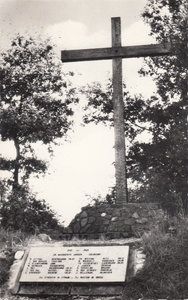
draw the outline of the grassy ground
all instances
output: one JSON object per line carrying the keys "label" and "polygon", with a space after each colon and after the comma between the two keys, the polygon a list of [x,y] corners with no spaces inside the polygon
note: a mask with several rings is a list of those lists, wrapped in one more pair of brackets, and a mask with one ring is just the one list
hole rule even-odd
{"label": "grassy ground", "polygon": [[[144,267],[130,282],[125,285],[124,293],[121,299],[184,299],[188,299],[188,219],[183,218],[179,219],[175,219],[163,220],[152,230],[150,234],[144,235],[142,239],[142,244],[143,250],[146,255],[146,259]],[[15,252],[22,249],[23,246],[26,246],[30,237],[26,236],[21,231],[12,232],[1,229],[0,234],[0,299],[13,300],[25,300],[30,298],[24,297],[20,297],[6,296],[7,292],[7,288],[6,284],[8,277],[10,265],[12,264]],[[75,300],[102,299],[101,297],[77,297],[71,297]],[[168,233],[166,229],[173,223],[176,232]],[[46,299],[54,300],[65,299],[64,297],[47,297]],[[110,299],[120,299],[119,297],[112,298],[106,297],[105,300]],[[36,299],[43,299],[39,297]]]}
{"label": "grassy ground", "polygon": [[128,299],[132,298],[136,299],[140,298],[145,299],[188,299],[188,219],[173,219],[173,226],[176,232],[172,233],[164,232],[164,224],[162,220],[160,226],[156,227],[149,235],[145,235],[142,242],[143,250],[146,256],[145,266],[129,284],[125,287],[124,294],[124,299]]}

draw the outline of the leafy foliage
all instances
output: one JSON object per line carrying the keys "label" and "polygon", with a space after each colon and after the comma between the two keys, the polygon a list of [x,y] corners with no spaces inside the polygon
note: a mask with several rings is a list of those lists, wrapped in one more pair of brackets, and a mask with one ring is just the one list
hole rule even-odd
{"label": "leafy foliage", "polygon": [[49,207],[44,200],[37,200],[35,195],[31,193],[31,192],[27,186],[21,186],[18,188],[13,190],[9,195],[7,199],[2,204],[0,210],[1,220],[1,224],[5,229],[14,230],[19,230],[30,233],[34,233],[38,230],[40,231],[44,231],[48,229],[57,229],[59,226],[56,214]]}
{"label": "leafy foliage", "polygon": [[[148,0],[143,16],[144,20],[151,26],[151,34],[155,36],[157,41],[161,43],[165,43],[169,40],[172,44],[172,55],[160,57],[153,57],[145,59],[145,64],[140,71],[141,76],[152,76],[156,83],[157,91],[150,99],[142,99],[142,96],[131,98],[129,95],[124,84],[124,106],[125,134],[126,138],[129,142],[126,153],[127,167],[127,175],[133,181],[138,182],[137,191],[134,190],[130,191],[130,200],[144,201],[154,201],[161,202],[163,207],[174,213],[183,208],[185,212],[188,206],[187,195],[188,187],[187,183],[188,169],[188,159],[187,120],[187,54],[187,5],[185,0],[177,1],[167,1]],[[85,91],[89,101],[84,122],[102,122],[107,125],[113,126],[112,95],[112,88],[110,82],[104,90],[98,83],[88,87]],[[140,134],[149,136],[148,142],[140,139]],[[113,195],[110,195],[113,201]]]}
{"label": "leafy foliage", "polygon": [[[96,124],[100,122],[107,126],[113,126],[113,114],[112,91],[112,84],[110,79],[104,88],[100,83],[96,82],[92,85],[89,85],[82,90],[88,99],[88,103],[84,109],[86,113],[83,118],[85,124],[92,122]],[[147,110],[147,105],[141,96],[131,97],[126,88],[126,84],[123,84],[124,116],[125,136],[131,141],[139,134],[144,130],[149,131],[151,130],[147,124],[143,124],[145,119],[142,117],[143,111]]]}
{"label": "leafy foliage", "polygon": [[[174,201],[172,194],[176,196],[176,200],[181,199],[184,210],[186,211],[188,206],[187,200],[188,193],[187,179],[188,173],[188,161],[187,118],[187,39],[187,4],[185,0],[177,1],[152,1],[148,0],[143,16],[145,20],[151,27],[151,34],[160,42],[171,41],[172,49],[172,55],[164,57],[155,57],[146,59],[146,64],[139,73],[153,76],[157,86],[157,92],[158,96],[155,105],[148,112],[154,124],[154,133],[153,144],[145,149],[140,145],[145,157],[150,150],[151,163],[157,175],[161,183],[163,177],[167,184],[166,191],[168,194],[167,201]],[[153,153],[155,153],[155,161],[153,164]],[[159,149],[158,154],[154,152]],[[147,167],[151,168],[151,165]]]}
{"label": "leafy foliage", "polygon": [[72,124],[73,109],[71,105],[79,100],[75,96],[74,90],[70,85],[65,75],[62,71],[61,63],[57,59],[54,51],[48,40],[43,41],[41,40],[36,41],[32,38],[27,38],[17,35],[13,41],[9,50],[1,54],[0,81],[0,133],[2,141],[13,140],[16,151],[16,159],[12,161],[1,158],[1,168],[14,171],[14,186],[19,183],[18,175],[22,172],[24,181],[28,178],[31,173],[45,172],[46,169],[45,162],[36,158],[33,144],[39,141],[49,146],[50,144],[55,142],[57,138],[60,138],[66,135]]}

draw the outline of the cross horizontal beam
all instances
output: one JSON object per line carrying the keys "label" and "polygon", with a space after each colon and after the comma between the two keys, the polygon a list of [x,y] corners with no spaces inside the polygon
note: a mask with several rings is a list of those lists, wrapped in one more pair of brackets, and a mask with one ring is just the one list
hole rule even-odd
{"label": "cross horizontal beam", "polygon": [[97,60],[105,60],[117,58],[128,58],[141,57],[154,56],[169,55],[171,52],[171,45],[170,43],[167,43],[163,44],[155,44],[145,45],[117,47],[103,48],[86,49],[72,50],[65,50],[61,51],[61,58],[62,62],[88,61]]}

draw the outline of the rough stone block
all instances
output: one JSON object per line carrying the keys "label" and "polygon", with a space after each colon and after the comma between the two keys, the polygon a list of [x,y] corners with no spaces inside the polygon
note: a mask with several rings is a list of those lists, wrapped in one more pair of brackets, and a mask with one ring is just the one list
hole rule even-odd
{"label": "rough stone block", "polygon": [[89,232],[94,233],[99,233],[100,231],[100,226],[98,225],[94,225],[90,227],[91,229],[91,231]]}
{"label": "rough stone block", "polygon": [[139,217],[138,213],[136,212],[134,212],[132,216],[134,219],[138,219]]}
{"label": "rough stone block", "polygon": [[120,234],[120,238],[126,238],[130,237],[130,233],[128,232],[121,232]]}
{"label": "rough stone block", "polygon": [[125,224],[123,228],[122,226],[121,232],[129,233],[128,234],[129,238],[131,235],[133,236],[132,226],[128,225],[125,226]]}
{"label": "rough stone block", "polygon": [[81,227],[84,227],[88,222],[88,218],[82,218],[80,222]]}
{"label": "rough stone block", "polygon": [[80,229],[80,233],[86,233],[90,232],[90,228],[91,224],[87,224],[87,225]]}
{"label": "rough stone block", "polygon": [[87,212],[85,211],[84,211],[80,214],[80,218],[87,218],[88,216]]}
{"label": "rough stone block", "polygon": [[79,223],[77,223],[73,225],[73,232],[75,233],[79,233],[80,229],[80,227]]}
{"label": "rough stone block", "polygon": [[88,224],[90,224],[94,222],[95,222],[95,217],[90,216],[88,219]]}
{"label": "rough stone block", "polygon": [[105,218],[103,222],[104,225],[109,225],[110,224],[110,220]]}
{"label": "rough stone block", "polygon": [[23,255],[24,255],[24,251],[22,250],[20,250],[16,252],[14,256],[15,260],[18,260],[22,259]]}

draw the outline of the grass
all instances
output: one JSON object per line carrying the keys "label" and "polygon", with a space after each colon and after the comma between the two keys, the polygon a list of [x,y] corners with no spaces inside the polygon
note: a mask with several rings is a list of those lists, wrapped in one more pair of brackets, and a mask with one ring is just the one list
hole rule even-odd
{"label": "grass", "polygon": [[9,271],[14,259],[14,256],[15,252],[22,249],[22,247],[27,245],[28,239],[24,233],[20,231],[14,231],[4,230],[2,227],[0,230],[0,288],[0,299],[6,292],[6,284],[8,280],[9,276]]}
{"label": "grass", "polygon": [[140,298],[145,299],[184,299],[188,298],[188,219],[177,219],[173,219],[173,224],[176,229],[176,233],[172,235],[168,232],[164,232],[163,226],[161,226],[163,222],[148,235],[144,235],[142,244],[143,250],[146,255],[146,259],[144,267],[136,276],[125,288],[124,295],[124,299],[129,299],[131,298],[136,299]]}

